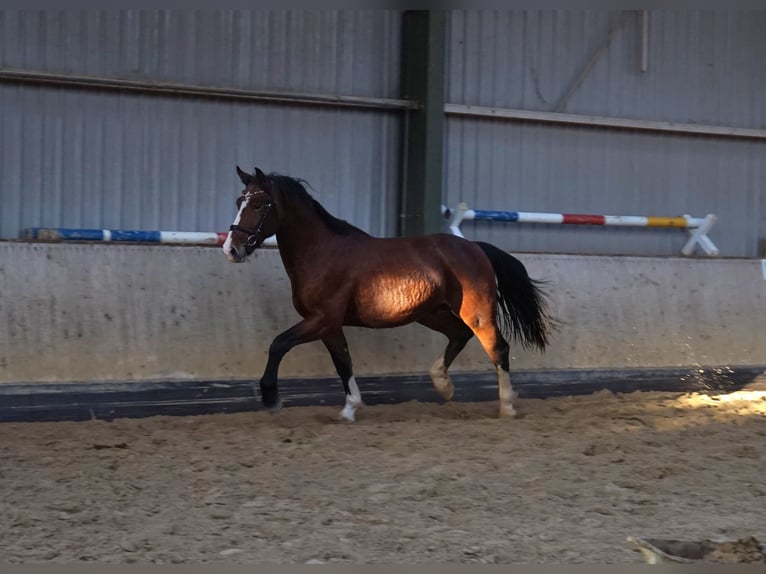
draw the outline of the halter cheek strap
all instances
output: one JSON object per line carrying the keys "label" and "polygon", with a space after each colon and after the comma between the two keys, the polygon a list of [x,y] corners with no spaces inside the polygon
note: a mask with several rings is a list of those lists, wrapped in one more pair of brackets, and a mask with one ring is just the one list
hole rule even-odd
{"label": "halter cheek strap", "polygon": [[248,234],[248,238],[246,240],[246,244],[250,247],[258,247],[265,239],[265,237],[259,240],[258,236],[261,232],[267,217],[272,207],[272,203],[265,204],[265,210],[255,230],[232,224],[229,229],[231,231],[237,231]]}

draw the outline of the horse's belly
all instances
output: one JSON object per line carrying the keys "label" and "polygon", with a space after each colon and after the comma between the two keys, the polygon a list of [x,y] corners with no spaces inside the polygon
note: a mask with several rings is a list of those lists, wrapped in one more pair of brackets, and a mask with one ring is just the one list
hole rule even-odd
{"label": "horse's belly", "polygon": [[413,274],[412,276],[401,278],[379,276],[361,286],[357,291],[355,299],[355,316],[361,323],[371,326],[381,326],[401,324],[415,320],[418,313],[433,305],[438,296],[438,282],[426,274]]}

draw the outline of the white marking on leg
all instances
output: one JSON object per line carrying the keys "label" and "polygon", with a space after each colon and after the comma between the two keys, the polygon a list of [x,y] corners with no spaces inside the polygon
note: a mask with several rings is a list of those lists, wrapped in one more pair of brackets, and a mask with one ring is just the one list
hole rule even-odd
{"label": "white marking on leg", "polygon": [[353,375],[349,380],[348,384],[350,393],[346,395],[346,403],[341,412],[341,417],[350,422],[355,422],[355,412],[358,407],[363,404],[360,391]]}
{"label": "white marking on leg", "polygon": [[500,415],[512,417],[515,416],[516,412],[513,406],[513,401],[516,396],[512,388],[510,374],[508,371],[503,370],[501,366],[497,366],[500,407]]}
{"label": "white marking on leg", "polygon": [[[231,248],[233,236],[233,231],[229,231],[229,232],[225,241],[222,248],[226,256],[230,261],[234,261],[234,257],[231,253]],[[237,225],[240,223],[242,215],[249,201],[249,196],[246,196],[242,202],[240,208],[236,217],[232,224],[233,225]]]}
{"label": "white marking on leg", "polygon": [[429,371],[433,384],[438,393],[447,401],[451,400],[454,394],[454,386],[447,372],[444,362],[444,358],[440,357],[435,362]]}

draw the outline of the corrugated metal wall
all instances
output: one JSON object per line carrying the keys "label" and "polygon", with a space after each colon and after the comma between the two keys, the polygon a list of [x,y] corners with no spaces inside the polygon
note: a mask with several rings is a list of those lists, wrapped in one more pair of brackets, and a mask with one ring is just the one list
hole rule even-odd
{"label": "corrugated metal wall", "polygon": [[[0,237],[16,237],[20,228],[33,225],[214,231],[227,228],[233,215],[232,199],[239,189],[233,166],[260,167],[309,179],[317,198],[333,212],[376,234],[392,234],[396,228],[396,198],[401,179],[401,112],[187,98],[0,82]],[[650,11],[648,71],[640,70],[641,33],[639,12],[613,11],[450,11],[447,29],[447,102],[553,112],[616,20],[628,15],[561,112],[766,129],[766,12]],[[400,96],[401,13],[372,10],[211,11],[114,10],[94,11],[0,11],[0,67],[238,88],[391,98]],[[766,141],[565,126],[450,116],[446,120],[444,203],[453,206],[463,200],[474,208],[635,215],[717,214],[720,219],[711,236],[725,256],[758,256],[766,229]],[[465,223],[465,234],[515,250],[593,253],[677,254],[686,237],[683,231],[501,224]]]}
{"label": "corrugated metal wall", "polygon": [[[18,84],[0,82],[0,175],[1,187],[0,237],[15,237],[21,228],[35,225],[73,227],[218,231],[227,228],[235,213],[233,202],[240,188],[233,166],[258,167],[308,179],[317,198],[334,213],[374,233],[392,234],[396,227],[396,192],[400,185],[400,112],[230,101]],[[0,11],[0,66],[18,69],[224,87],[394,98],[399,96],[400,13],[384,11],[234,11],[107,10],[103,11],[5,11]]]}
{"label": "corrugated metal wall", "polygon": [[[766,12],[653,11],[649,13],[648,71],[641,72],[641,29],[639,12],[575,11],[451,11],[447,30],[448,70],[447,102],[451,103],[553,112],[606,36],[612,24],[627,15],[578,88],[561,111],[568,113],[754,128],[766,128]],[[724,256],[758,256],[766,229],[766,141],[680,135],[516,122],[449,116],[446,131],[446,203],[452,206],[463,200],[473,208],[629,215],[668,215],[716,213],[720,219],[711,235]],[[505,224],[467,223],[463,227],[468,237],[488,240],[513,250],[654,254],[677,254],[686,239],[682,231]]]}

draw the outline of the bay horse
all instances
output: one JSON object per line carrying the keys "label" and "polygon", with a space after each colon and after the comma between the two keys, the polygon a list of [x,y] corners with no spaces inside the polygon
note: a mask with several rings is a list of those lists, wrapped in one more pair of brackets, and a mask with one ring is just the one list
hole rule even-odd
{"label": "bay horse", "polygon": [[235,202],[238,210],[222,248],[230,262],[242,262],[269,237],[276,235],[279,252],[291,284],[293,303],[302,320],[275,337],[268,350],[268,360],[260,384],[262,405],[269,410],[279,410],[278,369],[285,354],[297,345],[320,339],[329,353],[345,390],[346,402],[340,417],[354,422],[356,409],[363,403],[353,370],[343,326],[389,328],[416,322],[445,335],[449,339],[445,350],[428,372],[436,390],[446,401],[452,399],[454,387],[446,369],[475,334],[497,371],[501,417],[515,415],[509,368],[509,338],[543,351],[548,344],[551,327],[545,296],[537,281],[530,279],[522,262],[493,245],[444,234],[407,238],[377,238],[327,212],[306,190],[302,180],[274,173],[267,175],[258,168],[251,174],[235,168],[245,188]]}

